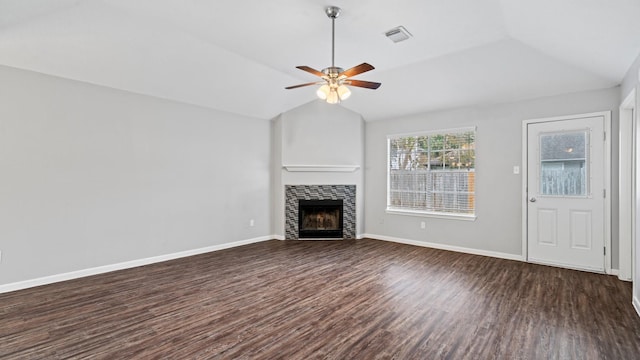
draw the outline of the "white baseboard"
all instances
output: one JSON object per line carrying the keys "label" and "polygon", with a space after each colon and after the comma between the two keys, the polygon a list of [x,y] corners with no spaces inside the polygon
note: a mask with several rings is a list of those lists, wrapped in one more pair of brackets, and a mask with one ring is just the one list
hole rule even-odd
{"label": "white baseboard", "polygon": [[608,274],[613,276],[617,276],[619,280],[624,281],[630,282],[633,280],[630,278],[628,278],[624,276],[621,273],[619,269],[610,269],[610,270],[608,273]]}
{"label": "white baseboard", "polygon": [[273,235],[273,238],[277,240],[285,240],[285,236],[283,235]]}
{"label": "white baseboard", "polygon": [[633,305],[639,317],[640,317],[640,299],[636,297],[634,297],[633,300]]}
{"label": "white baseboard", "polygon": [[444,250],[485,256],[519,261],[524,261],[523,257],[519,255],[483,250],[450,245],[428,242],[413,240],[373,234],[362,234],[363,238],[368,238],[399,243]]}
{"label": "white baseboard", "polygon": [[632,278],[623,276],[618,269],[611,269],[611,270],[610,274],[613,275],[617,276],[619,279],[619,280],[623,281],[632,282]]}
{"label": "white baseboard", "polygon": [[274,239],[274,236],[265,236],[229,243],[220,244],[202,248],[189,250],[176,253],[168,254],[118,263],[54,275],[12,283],[0,285],[0,293],[4,293],[53,283],[75,279],[99,274],[147,265],[180,258],[226,249]]}
{"label": "white baseboard", "polygon": [[620,278],[620,274],[618,269],[611,269],[606,273],[610,275],[619,277],[621,281],[622,280],[624,279]]}

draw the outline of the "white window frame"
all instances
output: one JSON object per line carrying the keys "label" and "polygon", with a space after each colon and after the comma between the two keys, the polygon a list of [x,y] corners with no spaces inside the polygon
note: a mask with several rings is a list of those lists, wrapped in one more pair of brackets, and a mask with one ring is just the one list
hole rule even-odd
{"label": "white window frame", "polygon": [[[386,213],[391,214],[414,216],[434,218],[471,221],[475,221],[477,217],[477,206],[474,206],[474,214],[449,213],[426,211],[421,210],[392,208],[389,206],[391,190],[390,148],[391,140],[406,137],[427,136],[437,134],[444,134],[449,133],[473,131],[476,135],[475,143],[477,144],[477,127],[473,127],[451,128],[416,132],[387,135],[386,142],[386,186]],[[474,155],[477,155],[477,150],[474,148]],[[474,195],[477,193],[474,189]]]}

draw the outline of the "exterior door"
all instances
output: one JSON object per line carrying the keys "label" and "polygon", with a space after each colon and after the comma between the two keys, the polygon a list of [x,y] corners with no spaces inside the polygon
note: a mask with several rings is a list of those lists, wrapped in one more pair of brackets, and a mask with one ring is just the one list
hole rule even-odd
{"label": "exterior door", "polygon": [[557,266],[601,272],[605,272],[605,171],[604,166],[605,147],[604,116],[592,116],[563,120],[527,124],[527,252],[529,261]]}

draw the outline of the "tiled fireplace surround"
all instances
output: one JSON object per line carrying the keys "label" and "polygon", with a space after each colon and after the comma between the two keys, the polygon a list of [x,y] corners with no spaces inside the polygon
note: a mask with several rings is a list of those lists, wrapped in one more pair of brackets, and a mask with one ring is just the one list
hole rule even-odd
{"label": "tiled fireplace surround", "polygon": [[352,239],[356,238],[356,185],[285,185],[285,239],[298,239],[298,214],[299,200],[320,200],[325,199],[338,200],[343,199],[343,239]]}

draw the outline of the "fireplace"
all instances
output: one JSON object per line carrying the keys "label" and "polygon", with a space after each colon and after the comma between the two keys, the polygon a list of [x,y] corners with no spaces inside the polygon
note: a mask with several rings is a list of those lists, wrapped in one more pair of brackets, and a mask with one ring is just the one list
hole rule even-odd
{"label": "fireplace", "polygon": [[299,238],[343,238],[343,200],[309,200],[299,199],[298,220]]}
{"label": "fireplace", "polygon": [[[285,206],[284,210],[285,224],[285,239],[289,240],[304,239],[340,238],[345,239],[356,239],[356,186],[348,184],[343,185],[337,184],[335,185],[285,185]],[[300,213],[299,209],[302,200],[309,201],[341,201],[340,211],[342,212],[337,221],[339,228],[330,230],[334,233],[327,233],[328,229],[315,229],[323,232],[320,234],[316,233],[312,234],[306,232],[307,230],[300,232]]]}

